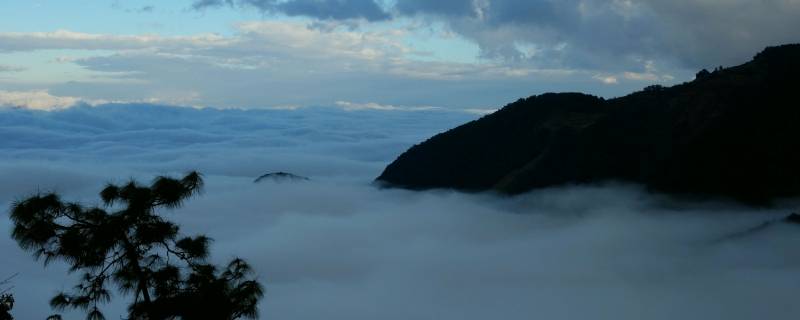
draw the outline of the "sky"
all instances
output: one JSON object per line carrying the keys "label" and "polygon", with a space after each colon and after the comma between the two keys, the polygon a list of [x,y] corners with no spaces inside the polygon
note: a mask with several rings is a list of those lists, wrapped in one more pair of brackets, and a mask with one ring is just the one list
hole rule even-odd
{"label": "sky", "polygon": [[194,0],[159,1],[135,0],[9,1],[0,4],[4,17],[0,23],[0,104],[54,109],[76,103],[137,102],[220,108],[272,108],[334,106],[338,103],[412,108],[427,107],[471,109],[495,109],[522,97],[547,92],[580,91],[611,98],[654,84],[668,85],[691,80],[698,69],[742,64],[766,46],[800,41],[800,0],[669,0],[455,0],[439,1],[405,0]]}
{"label": "sky", "polygon": [[[84,106],[48,111],[0,107],[0,209],[35,192],[57,192],[66,200],[95,206],[105,182],[122,183],[132,178],[145,183],[159,175],[178,176],[194,168],[205,175],[205,189],[178,210],[164,210],[157,213],[180,224],[182,235],[205,234],[214,239],[210,248],[212,262],[222,264],[237,256],[249,261],[267,292],[259,305],[261,319],[315,320],[434,319],[452,320],[601,319],[618,320],[663,319],[796,319],[800,306],[796,302],[800,289],[800,227],[776,223],[754,234],[748,229],[780,219],[800,206],[797,200],[779,202],[775,208],[751,208],[724,201],[685,203],[649,193],[634,185],[614,184],[550,188],[510,198],[488,193],[467,194],[446,190],[420,192],[378,188],[371,182],[401,151],[439,131],[477,118],[477,114],[446,109],[420,110],[350,109],[319,107],[284,110],[203,109],[133,104]],[[13,313],[17,319],[43,319],[54,311],[46,304],[57,291],[71,289],[78,274],[69,275],[61,262],[44,266],[9,237],[10,221],[2,209],[0,219],[0,279],[18,273],[11,283],[16,302]],[[307,177],[311,181],[253,183],[256,177],[279,170]],[[100,306],[109,320],[123,318],[127,297],[114,293],[111,303]],[[64,312],[64,320],[86,319],[81,312]]]}

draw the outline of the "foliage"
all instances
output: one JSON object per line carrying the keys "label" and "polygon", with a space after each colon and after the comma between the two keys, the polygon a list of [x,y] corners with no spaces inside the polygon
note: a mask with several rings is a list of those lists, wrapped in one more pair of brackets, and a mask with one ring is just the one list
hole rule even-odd
{"label": "foliage", "polygon": [[113,299],[109,284],[115,284],[119,292],[132,298],[129,307],[129,318],[134,319],[232,319],[257,317],[257,303],[263,294],[261,285],[251,278],[252,270],[242,259],[235,259],[222,270],[206,262],[210,238],[205,236],[183,237],[179,235],[179,227],[155,213],[160,209],[175,209],[201,190],[203,181],[199,173],[193,171],[182,178],[158,177],[148,186],[142,186],[133,181],[121,186],[109,184],[100,193],[103,207],[85,207],[81,204],[62,201],[57,194],[39,194],[13,204],[10,215],[14,224],[12,236],[24,250],[31,251],[46,264],[58,260],[66,262],[72,272],[82,272],[82,277],[72,292],[61,293],[52,298],[51,305],[56,309],[81,309],[87,311],[87,319],[105,319],[98,306]]}
{"label": "foliage", "polygon": [[0,320],[13,320],[13,316],[9,313],[13,309],[14,303],[14,297],[10,294],[4,294],[0,296]]}
{"label": "foliage", "polygon": [[703,79],[708,77],[712,74],[706,69],[702,69],[695,75],[695,79]]}
{"label": "foliage", "polygon": [[644,88],[643,91],[648,92],[656,92],[661,91],[665,89],[665,87],[661,85],[651,85]]}
{"label": "foliage", "polygon": [[14,306],[15,301],[12,294],[9,293],[13,287],[6,287],[10,282],[16,275],[16,274],[4,280],[0,281],[0,320],[13,320],[13,317],[10,313]]}

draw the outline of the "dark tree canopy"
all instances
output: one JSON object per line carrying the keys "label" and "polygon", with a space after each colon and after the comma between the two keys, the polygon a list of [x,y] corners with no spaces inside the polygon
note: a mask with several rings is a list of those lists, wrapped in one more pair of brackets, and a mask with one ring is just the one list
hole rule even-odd
{"label": "dark tree canopy", "polygon": [[711,71],[710,73],[707,69],[703,69],[696,73],[695,79],[702,79],[706,78],[711,75]]}
{"label": "dark tree canopy", "polygon": [[0,296],[0,320],[13,320],[13,317],[10,312],[13,308],[14,304],[14,297],[10,294],[4,294]]}
{"label": "dark tree canopy", "polygon": [[14,319],[11,313],[12,308],[13,310],[15,300],[13,296],[10,292],[13,287],[14,286],[10,286],[10,282],[16,275],[16,274],[4,280],[0,281],[0,320],[12,320]]}
{"label": "dark tree canopy", "polygon": [[88,319],[104,319],[99,306],[113,298],[108,284],[114,284],[122,295],[130,296],[129,315],[130,319],[224,319],[257,318],[257,304],[263,293],[262,286],[252,278],[252,271],[246,262],[236,258],[222,269],[206,262],[211,239],[202,235],[191,237],[180,236],[179,226],[159,216],[156,210],[178,208],[190,197],[201,191],[203,181],[199,173],[193,171],[182,178],[158,177],[148,186],[142,186],[133,181],[121,186],[110,184],[101,191],[102,207],[85,207],[81,204],[62,201],[57,194],[39,194],[13,204],[10,215],[14,225],[12,236],[22,248],[31,252],[46,263],[60,259],[68,264],[71,272],[82,272],[83,276],[72,292],[58,294],[50,301],[53,307],[60,310],[68,308],[86,310]]}

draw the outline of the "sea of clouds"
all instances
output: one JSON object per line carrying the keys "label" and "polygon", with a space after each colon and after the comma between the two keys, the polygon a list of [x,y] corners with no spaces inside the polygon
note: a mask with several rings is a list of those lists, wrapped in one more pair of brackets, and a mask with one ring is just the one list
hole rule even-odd
{"label": "sea of clouds", "polygon": [[[753,234],[740,233],[767,221],[779,219],[800,205],[788,200],[773,208],[749,208],[726,202],[680,202],[646,192],[636,186],[617,184],[552,188],[510,198],[491,194],[467,194],[446,190],[419,192],[378,188],[371,180],[403,150],[440,131],[479,117],[472,113],[444,110],[345,110],[333,107],[286,110],[216,110],[144,105],[76,106],[58,111],[36,111],[19,108],[0,108],[0,229],[0,278],[18,273],[12,283],[17,302],[13,313],[19,319],[42,319],[52,313],[47,303],[55,291],[69,289],[74,283],[60,263],[44,267],[11,241],[7,208],[14,201],[36,192],[57,191],[67,199],[97,204],[97,193],[106,182],[148,181],[157,175],[179,175],[189,170],[200,170],[206,177],[206,190],[179,210],[163,213],[180,223],[185,234],[204,233],[215,239],[212,249],[213,260],[222,262],[239,255],[252,263],[266,288],[260,318],[268,319],[794,319],[800,312],[800,227],[776,224]],[[252,183],[257,176],[274,171],[285,171],[308,177],[311,181]],[[125,304],[112,303],[104,308],[109,319],[120,318]],[[81,313],[66,313],[66,319],[82,319]]]}

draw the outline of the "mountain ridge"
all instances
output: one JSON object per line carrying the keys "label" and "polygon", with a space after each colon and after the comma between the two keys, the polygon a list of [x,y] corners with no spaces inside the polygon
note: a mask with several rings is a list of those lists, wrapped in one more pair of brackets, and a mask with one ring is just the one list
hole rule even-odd
{"label": "mountain ridge", "polygon": [[450,188],[468,191],[492,190],[512,194],[555,185],[592,183],[614,180],[638,183],[658,192],[696,196],[723,196],[746,202],[763,203],[779,198],[800,195],[800,99],[793,91],[800,87],[800,43],[766,48],[751,61],[735,67],[699,72],[695,80],[670,87],[652,86],[622,97],[606,99],[579,93],[548,93],[517,100],[494,113],[437,135],[410,148],[389,165],[376,180],[390,186],[414,189]]}

